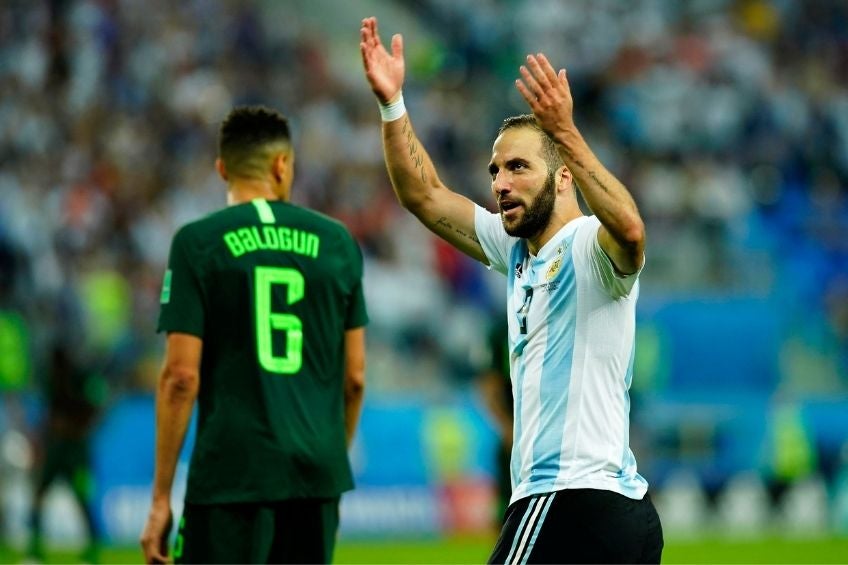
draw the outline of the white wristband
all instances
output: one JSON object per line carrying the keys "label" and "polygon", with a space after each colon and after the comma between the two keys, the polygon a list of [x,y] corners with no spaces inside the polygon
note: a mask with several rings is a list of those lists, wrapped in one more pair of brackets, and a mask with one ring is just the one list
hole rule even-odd
{"label": "white wristband", "polygon": [[383,122],[390,122],[398,119],[406,113],[402,91],[397,100],[386,105],[380,103],[379,106],[381,117]]}

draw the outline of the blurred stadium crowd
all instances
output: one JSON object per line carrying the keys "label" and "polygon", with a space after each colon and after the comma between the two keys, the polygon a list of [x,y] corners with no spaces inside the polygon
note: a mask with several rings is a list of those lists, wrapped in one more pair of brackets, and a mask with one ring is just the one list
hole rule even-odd
{"label": "blurred stadium crowd", "polygon": [[492,204],[486,167],[494,134],[503,117],[526,111],[512,84],[525,53],[541,51],[570,72],[577,123],[602,159],[633,192],[648,226],[649,245],[641,292],[646,306],[668,297],[766,297],[780,305],[791,332],[780,351],[781,378],[763,393],[844,393],[848,388],[848,4],[834,0],[559,1],[553,0],[424,0],[416,2],[297,2],[205,0],[6,0],[0,6],[0,384],[8,396],[34,392],[46,378],[48,352],[59,343],[108,382],[112,400],[127,392],[152,392],[163,341],[154,333],[160,286],[171,236],[179,226],[225,204],[225,188],[213,169],[218,123],[233,104],[265,103],[292,117],[298,157],[293,199],[344,221],[360,241],[366,258],[366,289],[372,323],[369,329],[369,395],[413,390],[437,397],[467,383],[476,370],[487,327],[502,310],[502,281],[428,234],[395,203],[383,164],[377,107],[361,75],[357,46],[359,17],[379,15],[384,38],[403,31],[409,64],[405,97],[421,137],[448,184],[481,203]]}

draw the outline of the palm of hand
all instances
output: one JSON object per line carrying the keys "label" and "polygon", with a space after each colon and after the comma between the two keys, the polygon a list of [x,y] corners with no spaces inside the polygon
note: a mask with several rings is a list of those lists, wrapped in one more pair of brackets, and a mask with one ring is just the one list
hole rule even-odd
{"label": "palm of hand", "polygon": [[375,18],[369,18],[363,21],[360,33],[361,37],[360,46],[366,77],[373,91],[382,103],[388,103],[400,90],[404,81],[405,65],[403,56],[402,37],[397,33],[392,39],[392,54],[387,51],[380,40],[377,31]]}

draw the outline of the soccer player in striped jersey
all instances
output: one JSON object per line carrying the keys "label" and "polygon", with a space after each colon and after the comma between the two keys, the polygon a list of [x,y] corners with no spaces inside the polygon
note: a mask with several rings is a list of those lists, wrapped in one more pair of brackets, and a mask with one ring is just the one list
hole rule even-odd
{"label": "soccer player in striped jersey", "polygon": [[[505,120],[494,143],[489,168],[500,214],[493,214],[444,186],[414,130],[401,96],[405,68],[401,35],[393,35],[390,53],[380,42],[375,17],[362,20],[360,46],[366,77],[380,104],[385,161],[398,200],[428,228],[466,254],[508,276],[507,307],[512,387],[514,398],[514,441],[511,458],[513,493],[501,533],[489,561],[493,563],[660,562],[663,543],[661,524],[629,446],[629,392],[634,354],[635,306],[639,290],[638,277],[644,263],[645,229],[630,192],[598,161],[573,122],[573,102],[565,70],[556,72],[543,54],[529,55],[515,84],[533,113]],[[574,193],[578,188],[594,215],[583,216]]]}
{"label": "soccer player in striped jersey", "polygon": [[362,253],[353,237],[342,223],[288,201],[294,173],[294,155],[287,120],[278,112],[262,107],[235,108],[221,125],[218,170],[227,185],[227,207],[181,228],[174,237],[162,290],[159,330],[167,333],[166,352],[157,392],[156,453],[152,506],[141,540],[146,563],[168,562],[167,538],[171,520],[170,497],[176,465],[195,399],[198,405],[197,432],[189,469],[184,509],[172,555],[177,563],[331,563],[337,532],[340,494],[354,487],[347,451],[360,415],[364,383],[366,309],[362,289]]}

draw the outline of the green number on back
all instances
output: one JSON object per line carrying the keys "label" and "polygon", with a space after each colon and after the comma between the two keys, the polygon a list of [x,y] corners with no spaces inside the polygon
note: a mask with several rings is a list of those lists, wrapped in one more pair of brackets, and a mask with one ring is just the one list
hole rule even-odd
{"label": "green number on back", "polygon": [[[305,284],[303,276],[299,271],[290,268],[256,267],[255,276],[256,332],[258,347],[258,355],[261,366],[267,371],[280,374],[293,374],[300,370],[302,363],[302,351],[303,337],[301,320],[295,315],[271,311],[271,298],[274,285],[287,285],[287,304],[291,305],[303,298]],[[274,356],[272,345],[272,333],[276,330],[286,332],[286,353],[284,357]]]}

